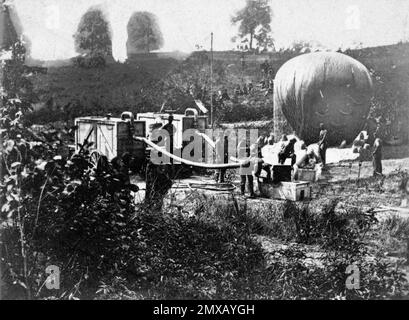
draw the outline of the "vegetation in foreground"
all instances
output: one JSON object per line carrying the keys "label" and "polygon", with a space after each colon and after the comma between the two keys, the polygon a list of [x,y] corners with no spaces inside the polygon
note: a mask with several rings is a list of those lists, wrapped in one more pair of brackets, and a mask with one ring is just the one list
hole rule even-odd
{"label": "vegetation in foreground", "polygon": [[[255,212],[235,199],[228,205],[198,199],[194,215],[168,209],[152,212],[134,205],[130,185],[122,183],[111,167],[93,163],[85,145],[82,152],[71,158],[64,151],[64,131],[34,133],[27,126],[26,117],[29,113],[32,87],[24,65],[25,50],[21,43],[11,44],[12,59],[4,62],[1,69],[5,86],[1,91],[2,102],[0,112],[2,149],[1,154],[0,197],[1,263],[4,298],[27,299],[75,299],[112,298],[132,299],[181,298],[316,299],[380,299],[407,295],[407,284],[401,267],[402,243],[408,236],[408,222],[396,217],[380,223],[369,213],[358,207],[343,206],[343,201],[354,205],[350,198],[302,207],[286,202],[280,207],[268,206]],[[60,290],[48,290],[46,284],[46,266],[55,265],[61,269]],[[360,289],[346,290],[347,267],[355,263],[361,271]],[[393,189],[388,189],[375,181],[367,181],[374,194],[392,193]],[[259,237],[266,237],[284,245],[277,248],[264,246]],[[393,261],[384,255],[385,247],[399,257]],[[318,248],[318,255],[311,259],[311,246]]]}
{"label": "vegetation in foreground", "polygon": [[[362,211],[339,199],[330,200],[320,204],[300,205],[288,202],[254,211],[235,198],[232,203],[216,203],[197,198],[194,215],[168,209],[160,212],[149,212],[142,207],[135,207],[128,201],[126,189],[122,194],[108,192],[112,182],[105,180],[109,173],[90,170],[88,157],[85,153],[71,164],[61,166],[49,160],[45,173],[25,174],[17,172],[9,177],[6,207],[2,214],[3,224],[2,235],[3,263],[7,268],[4,276],[8,286],[8,298],[102,299],[186,299],[379,299],[400,297],[406,295],[407,285],[401,264],[405,259],[392,260],[383,254],[390,248],[402,251],[409,224],[400,218],[391,218],[383,222],[377,222],[373,215]],[[44,285],[47,276],[43,270],[49,265],[61,266],[61,288],[56,291],[47,289]],[[347,267],[355,263],[360,271],[360,290],[346,290]],[[281,243],[278,247],[269,248],[261,245],[260,236]],[[11,181],[21,181],[20,195],[24,201],[15,202],[16,192]],[[29,183],[35,176],[43,181],[34,185]],[[311,259],[311,250],[319,253]]]}

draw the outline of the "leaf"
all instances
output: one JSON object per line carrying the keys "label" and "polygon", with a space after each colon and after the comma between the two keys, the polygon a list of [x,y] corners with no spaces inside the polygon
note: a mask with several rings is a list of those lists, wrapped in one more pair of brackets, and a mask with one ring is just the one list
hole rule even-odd
{"label": "leaf", "polygon": [[11,164],[11,169],[15,169],[21,165],[21,163],[19,162],[15,162]]}
{"label": "leaf", "polygon": [[8,212],[10,210],[10,206],[9,203],[6,203],[2,206],[1,211],[2,212]]}
{"label": "leaf", "polygon": [[8,219],[11,219],[13,216],[15,212],[14,208],[13,210],[10,210],[7,216]]}

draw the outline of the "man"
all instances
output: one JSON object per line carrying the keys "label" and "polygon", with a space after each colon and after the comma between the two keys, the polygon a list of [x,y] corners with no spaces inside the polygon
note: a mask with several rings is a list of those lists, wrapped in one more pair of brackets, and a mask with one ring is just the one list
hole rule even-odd
{"label": "man", "polygon": [[225,100],[229,101],[231,100],[229,94],[228,96],[228,92],[227,89],[224,89],[222,95],[222,100]]}
{"label": "man", "polygon": [[373,135],[374,139],[379,138],[382,134],[383,128],[382,123],[383,119],[381,115],[380,117],[375,118],[376,124],[376,126],[375,131]]}
{"label": "man", "polygon": [[167,145],[167,150],[168,148],[169,152],[173,154],[173,150],[174,146],[173,147],[174,141],[174,136],[176,129],[174,125],[172,124],[174,119],[173,115],[171,113],[168,118],[168,123],[163,126],[162,129],[167,131],[169,135],[169,149]]}
{"label": "man", "polygon": [[282,148],[278,155],[279,164],[284,165],[285,162],[287,158],[291,158],[291,166],[293,167],[296,162],[296,157],[294,149],[294,146],[297,140],[294,138],[292,138],[286,145],[282,145]]}
{"label": "man", "polygon": [[376,138],[374,144],[374,150],[372,154],[373,160],[373,167],[374,171],[373,172],[373,176],[378,176],[378,175],[382,176],[382,143],[380,138]]}
{"label": "man", "polygon": [[297,181],[299,172],[297,171],[300,169],[313,169],[315,168],[315,164],[318,162],[319,158],[315,153],[313,149],[308,150],[308,149],[304,142],[301,146],[301,150],[302,154],[301,153],[300,158],[296,163],[294,174],[294,177]]}
{"label": "man", "polygon": [[239,141],[238,146],[238,151],[239,157],[243,160],[247,158],[249,161],[242,165],[239,170],[239,173],[241,181],[240,183],[241,193],[244,197],[245,194],[246,184],[247,181],[248,189],[250,194],[250,198],[255,198],[254,187],[254,181],[252,173],[254,165],[251,160],[250,153],[250,148],[247,147],[247,143],[245,137]]}
{"label": "man", "polygon": [[298,160],[296,164],[298,168],[303,168],[314,169],[315,165],[318,161],[318,157],[315,153],[313,149],[308,150],[308,149],[304,142],[301,146],[301,150],[303,154],[301,156],[299,160]]}
{"label": "man", "polygon": [[399,189],[401,190],[402,194],[401,207],[409,208],[409,179],[406,175],[401,181]]}
{"label": "man", "polygon": [[266,144],[269,145],[274,145],[274,135],[272,132],[266,140]]}
{"label": "man", "polygon": [[263,63],[262,62],[260,66],[262,73],[262,75],[265,77],[267,74],[270,67],[268,60],[266,59]]}
{"label": "man", "polygon": [[252,146],[254,149],[253,153],[257,158],[258,159],[254,162],[257,164],[256,169],[255,176],[258,178],[260,175],[262,170],[265,170],[267,173],[266,180],[269,181],[271,180],[271,173],[270,168],[271,170],[271,165],[267,164],[264,163],[262,153],[262,149],[265,145],[265,137],[261,136],[257,139],[257,140],[256,144]]}
{"label": "man", "polygon": [[[223,133],[225,132],[221,131],[218,136],[215,143],[216,159],[217,163],[220,164],[224,163],[228,163],[228,136]],[[218,183],[224,183],[225,179],[226,169],[220,169],[219,174],[218,172],[217,177]]]}
{"label": "man", "polygon": [[326,164],[326,160],[327,142],[327,131],[324,124],[322,122],[320,125],[320,129],[318,145],[319,149],[319,155],[321,159],[323,166],[324,168]]}

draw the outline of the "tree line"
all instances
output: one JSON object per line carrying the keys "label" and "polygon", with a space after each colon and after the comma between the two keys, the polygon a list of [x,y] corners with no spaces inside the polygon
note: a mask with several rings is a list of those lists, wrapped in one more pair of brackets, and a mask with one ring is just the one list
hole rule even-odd
{"label": "tree line", "polygon": [[[238,36],[245,45],[252,51],[256,40],[258,49],[265,49],[273,47],[273,40],[271,36],[271,20],[272,12],[267,0],[247,0],[245,7],[234,15],[230,20],[233,25],[239,24],[238,31]],[[77,52],[83,55],[92,55],[112,56],[112,51],[111,28],[102,10],[96,7],[89,9],[82,17],[78,26],[77,31],[74,35],[75,47]],[[153,13],[145,11],[139,11],[133,13],[128,22],[127,27],[128,39],[126,44],[128,57],[135,53],[147,53],[162,48],[164,41],[157,17]],[[238,38],[234,36],[234,41]]]}
{"label": "tree line", "polygon": [[[83,15],[79,23],[76,33],[73,35],[75,44],[76,51],[81,54],[95,56],[112,56],[112,42],[111,38],[112,32],[109,24],[102,10],[98,8],[91,8]],[[127,25],[128,38],[127,43],[127,52],[128,56],[133,53],[148,53],[151,51],[159,49],[163,46],[163,36],[158,23],[157,18],[154,14],[144,11],[134,12],[130,18]]]}

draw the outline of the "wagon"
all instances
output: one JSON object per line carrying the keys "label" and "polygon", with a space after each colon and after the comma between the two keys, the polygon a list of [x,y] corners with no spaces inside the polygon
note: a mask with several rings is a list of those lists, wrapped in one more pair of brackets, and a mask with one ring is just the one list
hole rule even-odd
{"label": "wagon", "polygon": [[[185,110],[185,114],[172,114],[173,118],[173,126],[175,127],[174,140],[174,148],[182,149],[184,147],[183,134],[186,130],[191,129],[197,129],[199,132],[204,133],[208,126],[208,116],[199,115],[196,109],[189,108]],[[141,113],[137,114],[137,119],[140,121],[145,121],[148,129],[154,124],[159,124],[163,125],[167,123],[169,118],[170,113],[159,113],[149,112],[147,113]]]}
{"label": "wagon", "polygon": [[115,118],[110,116],[102,117],[93,116],[76,118],[74,123],[77,127],[75,138],[76,152],[80,151],[82,144],[86,141],[93,142],[91,149],[91,156],[94,162],[97,163],[101,155],[106,156],[109,161],[116,157],[121,156],[126,152],[130,153],[134,157],[138,159],[145,159],[145,143],[134,140],[133,136],[146,137],[146,125],[145,121],[134,121],[134,115],[130,112],[123,112],[120,118]]}

